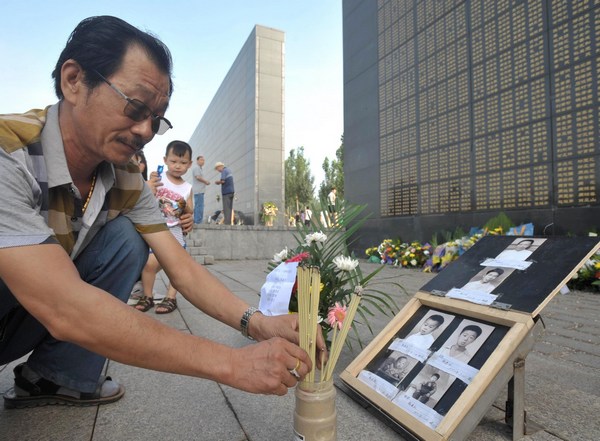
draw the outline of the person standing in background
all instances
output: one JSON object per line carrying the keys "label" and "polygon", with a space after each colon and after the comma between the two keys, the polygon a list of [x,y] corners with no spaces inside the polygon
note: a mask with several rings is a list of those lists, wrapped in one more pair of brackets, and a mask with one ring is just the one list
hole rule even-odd
{"label": "person standing in background", "polygon": [[143,152],[143,150],[139,150],[134,154],[133,159],[136,164],[137,162],[137,164],[144,179],[144,181],[148,181],[147,161]]}
{"label": "person standing in background", "polygon": [[224,220],[224,225],[233,225],[233,211],[234,189],[234,179],[231,171],[227,168],[223,162],[217,162],[214,169],[221,173],[220,180],[215,181],[215,184],[223,186],[221,188]]}
{"label": "person standing in background", "polygon": [[[137,164],[144,180],[148,183],[148,176],[147,161],[143,152],[143,150],[139,150],[134,154],[133,158],[133,162]],[[134,285],[132,289],[130,299],[138,301],[142,294],[143,290],[142,288],[141,275],[140,278]],[[148,184],[153,193],[156,193],[156,189],[153,188],[151,184]]]}
{"label": "person standing in background", "polygon": [[312,214],[312,212],[309,206],[306,206],[305,213],[305,217],[304,222],[306,226],[309,226],[311,222]]}
{"label": "person standing in background", "polygon": [[192,186],[194,197],[194,224],[201,224],[203,220],[204,210],[204,201],[205,189],[207,185],[210,185],[210,181],[204,178],[203,173],[203,167],[205,163],[205,156],[199,155],[196,160],[197,165],[193,167],[192,172],[193,175]]}
{"label": "person standing in background", "polygon": [[[180,221],[181,215],[192,212],[192,185],[181,177],[190,169],[192,150],[187,142],[174,140],[167,145],[164,161],[167,167],[164,177],[161,181],[162,185],[158,188],[155,195],[158,201],[159,208],[170,231],[185,250],[186,247],[183,230]],[[152,251],[151,251],[142,272],[142,285],[143,295],[134,306],[138,311],[145,312],[154,306],[154,294],[153,289],[157,273],[163,268]],[[169,283],[167,294],[157,306],[156,314],[165,314],[174,311],[177,307],[176,295],[178,291]]]}
{"label": "person standing in background", "polygon": [[329,193],[327,197],[328,211],[329,218],[330,220],[329,225],[330,227],[336,224],[337,222],[336,197],[337,191],[334,186]]}

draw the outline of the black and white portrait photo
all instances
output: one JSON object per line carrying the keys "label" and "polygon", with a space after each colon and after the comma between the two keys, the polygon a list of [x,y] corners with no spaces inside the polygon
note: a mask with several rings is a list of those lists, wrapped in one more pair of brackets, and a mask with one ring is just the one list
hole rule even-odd
{"label": "black and white portrait photo", "polygon": [[447,340],[438,352],[439,353],[460,361],[467,363],[484,343],[494,329],[494,327],[490,325],[478,322],[472,320],[464,319],[459,325],[455,331]]}
{"label": "black and white portrait photo", "polygon": [[502,281],[512,273],[515,269],[496,267],[486,267],[481,271],[466,284],[462,288],[463,290],[490,293],[499,286]]}
{"label": "black and white portrait photo", "polygon": [[546,239],[541,238],[519,238],[514,241],[503,251],[495,257],[495,260],[516,261],[523,261],[529,258],[531,255]]}
{"label": "black and white portrait photo", "polygon": [[404,341],[420,348],[429,348],[454,317],[455,316],[435,310],[431,310],[420,320],[404,339]]}

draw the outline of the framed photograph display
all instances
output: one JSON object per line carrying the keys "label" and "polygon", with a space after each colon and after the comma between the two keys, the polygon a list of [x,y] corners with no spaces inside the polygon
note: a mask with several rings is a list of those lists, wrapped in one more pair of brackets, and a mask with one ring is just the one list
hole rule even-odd
{"label": "framed photograph display", "polygon": [[463,439],[474,429],[501,391],[513,377],[513,365],[526,357],[540,333],[538,315],[543,308],[600,246],[599,238],[531,238],[503,236],[488,236],[481,239],[462,256],[419,290],[405,306],[342,373],[340,377],[350,394],[372,408],[406,435],[423,440]]}

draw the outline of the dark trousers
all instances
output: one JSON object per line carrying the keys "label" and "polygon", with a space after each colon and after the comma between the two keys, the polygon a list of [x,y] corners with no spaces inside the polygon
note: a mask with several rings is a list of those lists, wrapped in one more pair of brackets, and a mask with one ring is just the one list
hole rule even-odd
{"label": "dark trousers", "polygon": [[[92,392],[96,390],[98,380],[106,359],[74,344],[54,339],[42,325],[20,305],[4,283],[0,279],[0,364],[5,364],[21,357],[33,350],[28,360],[28,365],[41,376],[60,385],[83,392]],[[138,280],[142,269],[148,259],[148,247],[134,227],[130,220],[122,215],[105,225],[81,253],[74,262],[82,280],[104,290],[123,301],[127,301],[134,283]]]}
{"label": "dark trousers", "polygon": [[223,201],[223,205],[224,225],[231,225],[233,224],[232,220],[233,216],[233,208],[234,192],[229,194],[222,194]]}
{"label": "dark trousers", "polygon": [[195,193],[194,196],[194,223],[199,224],[203,222],[204,210],[204,198],[205,194],[203,193]]}

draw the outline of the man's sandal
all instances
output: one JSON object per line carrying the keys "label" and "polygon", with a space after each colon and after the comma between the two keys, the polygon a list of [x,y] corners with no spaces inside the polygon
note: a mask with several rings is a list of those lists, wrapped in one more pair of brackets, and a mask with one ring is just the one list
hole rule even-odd
{"label": "man's sandal", "polygon": [[[92,393],[83,393],[64,388],[48,380],[41,378],[34,383],[25,378],[22,372],[25,363],[21,363],[14,368],[15,379],[14,386],[3,395],[5,409],[28,408],[49,405],[65,405],[79,407],[91,406],[112,403],[122,398],[125,392],[125,388],[121,385],[113,381],[110,377],[104,376],[100,377],[96,391]],[[112,382],[112,387],[116,388],[116,392],[111,395],[103,397],[102,392],[103,385],[107,381]]]}
{"label": "man's sandal", "polygon": [[[171,298],[165,297],[161,302],[156,305],[155,312],[157,314],[165,314],[173,312],[177,307],[177,302],[175,298]],[[159,310],[160,307],[163,310]]]}
{"label": "man's sandal", "polygon": [[138,311],[145,312],[152,308],[154,306],[154,302],[152,297],[144,296],[142,296],[134,306],[134,308],[138,310]]}

